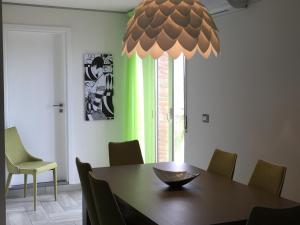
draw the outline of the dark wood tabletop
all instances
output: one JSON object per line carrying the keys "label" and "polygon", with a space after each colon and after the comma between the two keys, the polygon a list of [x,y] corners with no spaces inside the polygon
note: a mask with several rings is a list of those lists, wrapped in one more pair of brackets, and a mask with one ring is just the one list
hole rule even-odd
{"label": "dark wood tabletop", "polygon": [[[209,225],[242,220],[246,220],[252,208],[256,206],[262,206],[276,208],[282,208],[294,206],[296,203],[264,192],[210,173],[187,164],[165,163],[159,163],[155,164],[151,164],[97,168],[92,169],[95,175],[98,179],[106,180],[110,185],[112,190],[116,196],[133,208],[154,222],[153,224],[166,225]],[[157,178],[153,171],[153,167],[159,168],[171,171],[185,171],[201,172],[199,176],[181,189],[173,190]]]}

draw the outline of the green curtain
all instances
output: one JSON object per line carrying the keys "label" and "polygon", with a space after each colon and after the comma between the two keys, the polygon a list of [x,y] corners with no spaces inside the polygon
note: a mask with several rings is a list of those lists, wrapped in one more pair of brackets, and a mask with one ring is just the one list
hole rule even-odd
{"label": "green curtain", "polygon": [[[124,139],[127,140],[137,139],[139,140],[144,157],[145,163],[150,163],[155,162],[155,91],[155,60],[148,56],[142,60],[136,54],[126,60],[127,69],[125,85],[124,90],[125,90],[123,103],[125,112],[124,119]],[[133,16],[132,12],[128,13],[129,17]]]}
{"label": "green curtain", "polygon": [[123,105],[125,114],[124,118],[124,122],[125,122],[123,135],[125,140],[129,140],[136,139],[138,138],[137,119],[137,111],[138,107],[137,102],[137,87],[136,89],[137,83],[136,77],[137,75],[137,56],[135,55],[134,54],[131,58],[127,59],[127,72],[125,75],[125,87]]}
{"label": "green curtain", "polygon": [[143,61],[143,73],[144,95],[144,130],[145,140],[144,138],[145,144],[145,159],[148,164],[156,161],[156,155],[155,151],[156,147],[155,130],[156,125],[155,116],[156,109],[155,108],[156,104],[155,97],[155,89],[156,91],[155,84],[155,60],[151,56],[147,56]]}

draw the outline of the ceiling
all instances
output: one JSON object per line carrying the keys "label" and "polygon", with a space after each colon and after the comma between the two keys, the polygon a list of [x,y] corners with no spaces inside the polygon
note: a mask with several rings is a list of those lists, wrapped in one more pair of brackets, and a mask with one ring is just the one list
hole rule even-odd
{"label": "ceiling", "polygon": [[[109,11],[126,12],[132,9],[139,4],[142,0],[3,0],[4,3],[26,4],[33,5],[49,6],[56,7],[63,7],[72,8],[87,9],[100,10]],[[214,12],[221,11],[229,7],[227,0],[199,0],[205,5],[206,5],[209,11]]]}

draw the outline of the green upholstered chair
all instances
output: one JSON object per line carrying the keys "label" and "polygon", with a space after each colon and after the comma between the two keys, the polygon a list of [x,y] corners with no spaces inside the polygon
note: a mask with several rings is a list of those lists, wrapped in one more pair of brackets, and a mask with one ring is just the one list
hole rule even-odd
{"label": "green upholstered chair", "polygon": [[7,194],[10,183],[13,174],[24,174],[24,197],[26,197],[27,187],[27,178],[28,174],[33,176],[34,198],[34,210],[36,210],[37,192],[37,175],[40,173],[51,170],[53,171],[54,186],[54,190],[55,202],[57,198],[57,164],[54,162],[47,162],[33,156],[28,153],[23,145],[19,136],[16,127],[5,129],[5,152],[8,175],[6,186],[6,192]]}
{"label": "green upholstered chair", "polygon": [[299,225],[300,223],[300,206],[296,206],[296,207],[280,209],[274,209],[261,207],[257,207],[253,208],[248,220],[247,225]]}
{"label": "green upholstered chair", "polygon": [[104,225],[126,225],[125,219],[124,218],[120,210],[117,202],[111,190],[109,185],[106,181],[97,179],[93,176],[92,172],[89,172],[89,179],[91,187],[93,198],[96,208],[99,224]]}
{"label": "green upholstered chair", "polygon": [[79,160],[79,158],[76,158],[76,163],[79,176],[82,190],[82,194],[85,202],[86,204],[87,211],[91,224],[92,225],[100,225],[98,221],[98,218],[95,204],[93,198],[91,187],[89,181],[89,172],[92,171],[91,165],[88,163],[84,163]]}
{"label": "green upholstered chair", "polygon": [[261,160],[260,159],[257,163],[248,185],[268,192],[278,196],[282,195],[281,194],[282,188],[284,183],[286,171],[286,167],[277,165]]}
{"label": "green upholstered chair", "polygon": [[217,148],[214,152],[207,170],[209,172],[225,177],[232,180],[234,173],[236,163],[237,155],[238,154],[226,152],[218,149]]}
{"label": "green upholstered chair", "polygon": [[110,164],[111,166],[126,165],[138,164],[142,164],[144,163],[140,147],[138,140],[132,140],[134,141],[120,142],[118,143],[110,142],[108,146],[109,148],[109,156]]}

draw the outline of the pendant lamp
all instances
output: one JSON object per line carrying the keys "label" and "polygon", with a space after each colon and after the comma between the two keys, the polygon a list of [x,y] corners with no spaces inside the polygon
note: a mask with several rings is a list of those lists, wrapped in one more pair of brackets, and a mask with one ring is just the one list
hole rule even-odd
{"label": "pendant lamp", "polygon": [[213,53],[216,57],[220,51],[220,42],[217,31],[217,28],[211,16],[205,6],[197,0],[144,0],[134,9],[134,16],[128,21],[126,32],[123,39],[123,54],[130,56],[136,53],[142,58],[150,54],[154,59],[158,58],[166,51],[171,58],[176,58],[183,53],[185,57],[189,59],[193,57],[195,53],[201,54],[204,58],[208,58]]}

